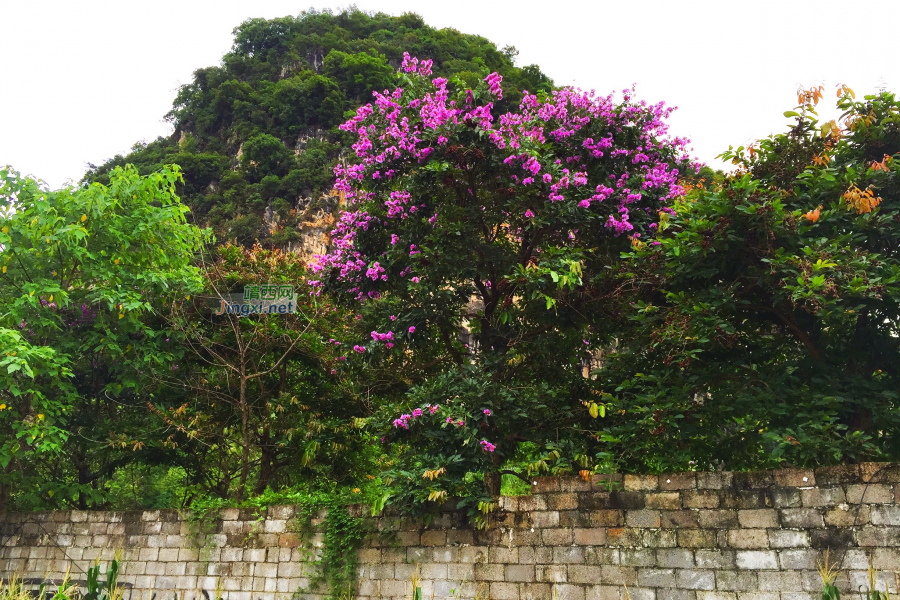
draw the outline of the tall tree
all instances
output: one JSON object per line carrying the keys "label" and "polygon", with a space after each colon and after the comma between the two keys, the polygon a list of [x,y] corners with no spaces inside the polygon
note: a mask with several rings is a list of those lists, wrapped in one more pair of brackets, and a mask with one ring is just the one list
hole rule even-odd
{"label": "tall tree", "polygon": [[667,138],[664,120],[671,109],[636,101],[627,89],[622,100],[566,89],[542,96],[525,95],[519,110],[493,118],[494,103],[504,97],[499,73],[491,74],[473,90],[431,74],[431,62],[405,57],[401,87],[360,108],[342,128],[357,135],[349,164],[337,166],[337,189],[346,194],[351,210],[343,213],[335,231],[334,250],[316,263],[325,287],[348,302],[359,302],[372,339],[356,342],[357,354],[402,368],[413,361],[429,379],[416,381],[386,437],[397,444],[400,462],[386,476],[394,482],[397,502],[420,507],[452,495],[490,502],[473,476],[483,473],[491,496],[499,493],[499,471],[527,441],[549,451],[566,445],[568,459],[590,467],[586,429],[596,385],[582,376],[582,362],[609,339],[607,300],[619,284],[608,276],[629,239],[651,235],[668,203],[681,192],[678,169],[689,166],[683,155],[684,140]]}
{"label": "tall tree", "polygon": [[99,500],[98,479],[109,473],[108,439],[101,439],[128,410],[127,405],[142,392],[140,371],[169,360],[172,352],[163,345],[161,331],[153,326],[152,315],[163,298],[173,293],[190,294],[201,280],[189,263],[203,241],[203,232],[185,222],[186,209],[173,191],[180,176],[176,167],[141,178],[134,168],[114,169],[109,184],[49,191],[6,167],[0,171],[0,339],[4,385],[0,386],[0,467],[0,499],[7,499],[11,485],[33,496],[30,502],[73,503],[82,507]]}

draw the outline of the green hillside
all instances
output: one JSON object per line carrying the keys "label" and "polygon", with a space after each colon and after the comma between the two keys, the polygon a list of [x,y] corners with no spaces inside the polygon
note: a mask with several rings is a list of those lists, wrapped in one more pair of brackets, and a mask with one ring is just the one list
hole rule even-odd
{"label": "green hillside", "polygon": [[337,14],[313,11],[274,20],[251,19],[234,29],[234,45],[220,65],[196,70],[192,83],[181,87],[167,118],[175,128],[171,136],[135,145],[127,156],[117,156],[100,166],[92,166],[84,180],[106,183],[112,168],[131,162],[144,174],[158,170],[163,164],[176,163],[183,167],[185,183],[179,194],[192,209],[196,223],[211,226],[219,240],[232,239],[244,245],[257,241],[308,252],[321,249],[338,202],[328,194],[333,181],[332,168],[349,141],[337,127],[356,107],[371,100],[372,91],[393,88],[403,53],[434,60],[434,76],[457,77],[471,85],[494,70],[504,76],[504,100],[494,109],[502,113],[519,102],[522,91],[548,90],[553,82],[535,66],[515,67],[515,48],[499,49],[484,37],[430,27],[415,13],[398,17],[350,10]]}

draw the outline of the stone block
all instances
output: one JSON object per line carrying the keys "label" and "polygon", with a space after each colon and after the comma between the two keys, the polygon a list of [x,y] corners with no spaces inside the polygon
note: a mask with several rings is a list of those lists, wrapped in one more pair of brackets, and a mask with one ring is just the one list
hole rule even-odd
{"label": "stone block", "polygon": [[696,473],[692,472],[680,473],[663,474],[658,476],[659,480],[659,489],[664,490],[672,490],[695,489],[697,486]]}
{"label": "stone block", "polygon": [[526,583],[535,581],[535,567],[532,565],[517,565],[507,564],[505,567],[505,580],[508,582],[521,582]]}
{"label": "stone block", "polygon": [[814,548],[834,549],[847,548],[855,545],[853,533],[852,529],[846,529],[831,528],[827,529],[814,529],[809,531],[810,539],[810,546]]}
{"label": "stone block", "polygon": [[688,569],[678,569],[676,572],[676,586],[679,588],[695,590],[712,590],[716,589],[716,580],[714,571],[710,570]]}
{"label": "stone block", "polygon": [[871,509],[871,523],[874,525],[881,525],[896,526],[900,525],[900,506],[891,505],[889,506],[876,506]]}
{"label": "stone block", "polygon": [[594,565],[569,565],[567,579],[569,583],[584,584],[601,584],[601,567]]}
{"label": "stone block", "polygon": [[[536,581],[541,582],[552,583],[567,582],[567,565],[539,565],[535,567]],[[476,567],[476,579],[482,579],[477,576],[477,565]]]}
{"label": "stone block", "polygon": [[852,507],[846,504],[842,504],[831,509],[825,510],[824,515],[825,524],[828,526],[839,527],[849,527],[865,525],[871,523],[871,511],[872,507],[865,505],[856,505]]}
{"label": "stone block", "polygon": [[734,528],[738,527],[737,510],[705,510],[698,512],[699,518],[699,523],[700,527],[717,529],[722,528]]}
{"label": "stone block", "polygon": [[696,550],[695,557],[696,566],[702,568],[725,569],[731,569],[735,567],[735,552],[731,550]]}
{"label": "stone block", "polygon": [[432,551],[430,547],[407,547],[407,562],[412,563],[421,563],[430,561],[432,556]]}
{"label": "stone block", "polygon": [[743,550],[735,552],[735,564],[738,569],[749,569],[753,570],[770,569],[778,569],[777,553],[773,551],[749,550]]}
{"label": "stone block", "polygon": [[642,545],[651,548],[672,548],[677,547],[677,533],[673,530],[651,529],[643,529],[641,537],[642,539]]}
{"label": "stone block", "polygon": [[732,482],[732,488],[738,490],[750,490],[770,488],[776,484],[774,474],[770,471],[747,471],[745,472],[737,472],[733,473]]}
{"label": "stone block", "polygon": [[567,511],[559,511],[559,527],[573,528],[576,527],[587,527],[591,526],[589,513],[581,510],[569,510]]}
{"label": "stone block", "polygon": [[558,477],[533,477],[532,494],[541,494],[551,492],[560,492],[560,482]]}
{"label": "stone block", "polygon": [[557,564],[579,564],[584,563],[584,548],[578,547],[553,547],[553,562]]}
{"label": "stone block", "polygon": [[467,546],[459,548],[459,560],[463,563],[486,563],[488,555],[488,550],[486,547],[478,546]]}
{"label": "stone block", "polygon": [[642,492],[624,491],[614,491],[610,493],[610,507],[614,508],[630,510],[638,510],[645,508],[645,496]]}
{"label": "stone block", "polygon": [[660,510],[660,527],[676,529],[697,528],[699,523],[698,519],[699,515],[699,511],[693,510]]}
{"label": "stone block", "polygon": [[607,528],[607,544],[610,546],[627,546],[636,547],[642,545],[642,537],[640,529],[628,528]]}
{"label": "stone block", "polygon": [[743,549],[764,549],[769,547],[769,541],[768,534],[766,529],[737,529],[728,531],[726,539],[729,547]]}
{"label": "stone block", "polygon": [[515,547],[497,546],[492,546],[489,550],[489,562],[501,564],[514,564],[519,563],[519,549]]}
{"label": "stone block", "polygon": [[867,484],[856,484],[847,486],[846,495],[847,502],[850,504],[886,504],[894,502],[893,490],[889,484],[869,483]]}
{"label": "stone block", "polygon": [[476,581],[503,581],[505,576],[505,566],[500,564],[482,564],[477,563],[474,565],[475,569],[475,577]]}
{"label": "stone block", "polygon": [[896,571],[900,566],[900,549],[894,548],[877,548],[872,551],[872,566],[876,569],[888,571]]}
{"label": "stone block", "polygon": [[777,508],[795,508],[802,506],[801,491],[799,488],[787,487],[774,487],[769,491],[770,505]]}
{"label": "stone block", "polygon": [[421,533],[420,544],[423,546],[442,546],[447,544],[447,536],[445,531],[435,530],[427,530]]}
{"label": "stone block", "polygon": [[545,495],[532,495],[530,496],[521,496],[518,501],[519,511],[524,512],[542,511],[547,510],[547,501]]}
{"label": "stone block", "polygon": [[812,508],[786,508],[781,510],[781,522],[783,527],[788,528],[824,528],[824,523],[823,514],[819,510]]}
{"label": "stone block", "polygon": [[675,573],[674,569],[643,568],[638,570],[637,577],[637,584],[644,587],[663,588],[676,588]]}
{"label": "stone block", "polygon": [[428,563],[424,563],[420,565],[420,570],[422,578],[427,579],[446,579],[448,576],[448,565],[445,563],[438,563],[430,562]]}
{"label": "stone block", "polygon": [[819,467],[815,469],[815,473],[817,485],[824,487],[835,485],[860,483],[861,479],[858,465],[840,465],[836,466]]}
{"label": "stone block", "polygon": [[649,509],[678,510],[682,509],[681,498],[681,492],[668,492],[648,493],[645,497],[645,506]]}
{"label": "stone block", "polygon": [[158,555],[158,560],[161,562],[170,562],[179,560],[179,555],[180,549],[176,548],[160,548]]}
{"label": "stone block", "polygon": [[777,485],[784,487],[811,487],[816,486],[815,472],[811,469],[783,469],[774,471],[774,478]]}
{"label": "stone block", "polygon": [[737,600],[736,594],[735,592],[721,591],[697,591],[697,600]]}
{"label": "stone block", "polygon": [[[604,585],[595,585],[586,588],[586,600],[624,600],[622,586]],[[533,599],[535,600],[545,600],[551,596],[548,595],[546,596]],[[687,600],[693,600],[691,599],[684,599]]]}
{"label": "stone block", "polygon": [[387,579],[381,582],[381,592],[383,596],[392,597],[408,597],[410,594],[410,582],[408,581]]}
{"label": "stone block", "polygon": [[719,570],[715,572],[716,585],[715,589],[723,591],[756,591],[758,588],[758,576],[756,572],[748,571]]}
{"label": "stone block", "polygon": [[[520,586],[520,600],[545,600],[551,597],[552,593],[552,588],[550,584],[542,583],[528,583]],[[599,600],[601,599],[592,598],[589,600]]]}
{"label": "stone block", "polygon": [[816,564],[820,557],[818,551],[807,549],[795,549],[793,550],[785,550],[779,551],[779,562],[783,570],[812,570],[816,568]]}
{"label": "stone block", "polygon": [[647,528],[660,528],[660,514],[658,510],[630,510],[626,512],[625,522],[628,527]]}
{"label": "stone block", "polygon": [[696,600],[696,591],[689,589],[665,588],[661,588],[657,590],[656,599],[659,600]]}
{"label": "stone block", "polygon": [[802,590],[802,584],[799,571],[762,571],[757,574],[759,590],[765,592],[798,592]]}
{"label": "stone block", "polygon": [[769,543],[769,547],[774,548],[804,548],[810,545],[808,532],[796,530],[787,530],[773,529],[768,531]]}
{"label": "stone block", "polygon": [[624,489],[630,491],[653,491],[659,489],[659,479],[657,475],[646,475],[624,474]]}
{"label": "stone block", "polygon": [[435,562],[449,563],[456,562],[459,554],[459,548],[448,546],[446,547],[433,549],[432,558]]}
{"label": "stone block", "polygon": [[820,488],[803,489],[801,491],[801,502],[804,507],[822,507],[839,505],[846,501],[845,493],[841,487],[834,487]]}
{"label": "stone block", "polygon": [[780,600],[780,594],[776,592],[738,592],[738,600]]}
{"label": "stone block", "polygon": [[721,502],[721,498],[720,493],[714,490],[704,490],[687,490],[683,492],[683,505],[685,508],[700,509],[713,509],[718,508]]}
{"label": "stone block", "polygon": [[712,548],[717,547],[717,534],[716,530],[708,529],[683,529],[677,531],[677,542],[679,547],[686,548]]}
{"label": "stone block", "polygon": [[621,527],[624,525],[625,511],[621,510],[594,510],[589,513],[590,523],[592,527]]}
{"label": "stone block", "polygon": [[542,540],[545,545],[554,546],[568,545],[572,544],[574,537],[573,529],[563,528],[553,528],[551,529],[544,529],[542,532]]}
{"label": "stone block", "polygon": [[[605,545],[607,540],[606,532],[606,528],[578,528],[574,530],[574,543],[578,545],[588,546],[601,545]],[[545,537],[548,531],[555,531],[553,530],[544,530]]]}
{"label": "stone block", "polygon": [[585,600],[585,591],[584,586],[568,584],[557,584],[555,587],[557,596],[559,600]]}
{"label": "stone block", "polygon": [[661,549],[657,550],[657,566],[665,568],[693,568],[695,565],[693,551],[682,549]]}
{"label": "stone block", "polygon": [[468,564],[458,564],[450,563],[448,566],[448,575],[451,580],[458,581],[474,581],[474,565]]}
{"label": "stone block", "polygon": [[589,546],[584,548],[584,564],[591,565],[616,565],[620,564],[620,550],[617,548],[613,548],[601,546]]}
{"label": "stone block", "polygon": [[[618,550],[618,563],[624,566],[642,567],[649,566],[656,566],[656,551],[652,549],[623,548]],[[616,565],[617,563],[612,560],[600,564]]]}
{"label": "stone block", "polygon": [[634,587],[630,587],[629,590],[632,600],[655,600],[656,596],[657,590],[653,588]]}
{"label": "stone block", "polygon": [[748,509],[748,510],[738,510],[738,520],[742,528],[774,528],[778,527],[778,515],[776,510],[772,509]]}
{"label": "stone block", "polygon": [[546,496],[547,505],[549,510],[574,510],[579,508],[578,497],[576,493],[568,492],[570,493],[550,494]]}
{"label": "stone block", "polygon": [[559,526],[559,512],[555,511],[541,511],[537,512],[531,513],[532,526],[536,528],[551,528]]}
{"label": "stone block", "polygon": [[728,472],[699,472],[696,474],[697,480],[697,485],[698,489],[713,489],[720,490],[728,488],[732,485],[732,473]]}

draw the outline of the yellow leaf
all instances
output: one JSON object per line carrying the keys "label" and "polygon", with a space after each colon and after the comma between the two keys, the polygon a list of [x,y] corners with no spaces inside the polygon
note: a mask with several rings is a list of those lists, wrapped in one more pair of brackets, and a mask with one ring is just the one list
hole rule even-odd
{"label": "yellow leaf", "polygon": [[4,226],[2,229],[2,232],[5,234],[7,234],[9,230],[8,227]]}
{"label": "yellow leaf", "polygon": [[119,314],[119,319],[122,319],[125,315],[122,313]]}
{"label": "yellow leaf", "polygon": [[2,273],[6,273],[7,271],[7,266],[4,265],[2,268]]}
{"label": "yellow leaf", "polygon": [[599,409],[598,405],[594,402],[592,402],[589,407],[589,414],[590,414],[592,418],[597,418],[599,414]]}
{"label": "yellow leaf", "polygon": [[80,219],[82,223],[86,221],[87,219],[87,215],[85,214],[83,214]]}

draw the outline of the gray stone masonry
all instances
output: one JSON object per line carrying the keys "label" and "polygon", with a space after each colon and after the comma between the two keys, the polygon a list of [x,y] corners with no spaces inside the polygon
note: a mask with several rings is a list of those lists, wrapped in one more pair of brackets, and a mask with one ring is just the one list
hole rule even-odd
{"label": "gray stone masonry", "polygon": [[[814,600],[822,589],[815,568],[827,549],[840,568],[837,584],[847,598],[857,598],[870,564],[879,570],[878,589],[896,593],[900,577],[900,465],[872,464],[750,473],[686,473],[655,475],[596,475],[591,482],[576,478],[537,478],[530,496],[503,497],[486,530],[471,529],[462,514],[446,511],[426,526],[390,515],[369,518],[366,507],[353,508],[357,515],[370,521],[373,532],[359,551],[356,597],[365,600],[404,600],[411,597],[411,577],[418,572],[425,599],[551,600],[626,600],[625,585],[632,600]],[[0,577],[18,576],[33,579],[61,579],[68,568],[76,580],[98,559],[103,563],[120,554],[124,566],[121,580],[130,586],[126,599],[191,600],[203,600],[202,591],[222,590],[225,600],[289,600],[297,591],[303,600],[322,600],[325,591],[307,592],[322,539],[322,514],[312,520],[312,531],[301,533],[293,506],[274,506],[260,516],[249,510],[227,509],[203,526],[177,511],[12,513],[0,515]]]}

